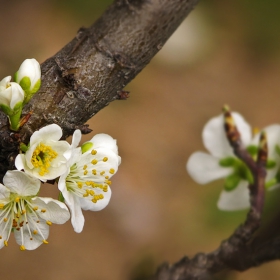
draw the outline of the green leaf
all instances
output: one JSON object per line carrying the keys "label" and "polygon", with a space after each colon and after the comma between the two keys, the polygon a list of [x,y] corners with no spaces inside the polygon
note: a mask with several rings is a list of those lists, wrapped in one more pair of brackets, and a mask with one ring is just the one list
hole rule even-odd
{"label": "green leaf", "polygon": [[221,159],[219,162],[220,166],[225,167],[231,167],[235,165],[236,161],[237,160],[233,157],[226,157],[228,158]]}
{"label": "green leaf", "polygon": [[279,145],[276,145],[275,147],[275,151],[279,154],[277,155],[280,155],[280,149]]}
{"label": "green leaf", "polygon": [[93,147],[93,143],[89,142],[84,143],[81,147],[82,153],[84,153],[88,151]]}
{"label": "green leaf", "polygon": [[237,174],[233,173],[235,174],[229,175],[230,176],[226,177],[225,181],[225,185],[224,186],[225,190],[230,191],[236,188],[238,185],[241,179],[239,175],[238,177],[238,174]]}
{"label": "green leaf", "polygon": [[31,82],[30,78],[26,76],[24,77],[23,77],[19,83],[19,84],[22,88],[23,90],[28,92],[30,90]]}
{"label": "green leaf", "polygon": [[27,151],[29,147],[28,148],[29,144],[28,146],[23,143],[20,143],[20,149],[22,152],[26,152]]}
{"label": "green leaf", "polygon": [[11,115],[13,112],[13,111],[10,107],[3,104],[0,104],[0,107],[3,112],[7,115]]}

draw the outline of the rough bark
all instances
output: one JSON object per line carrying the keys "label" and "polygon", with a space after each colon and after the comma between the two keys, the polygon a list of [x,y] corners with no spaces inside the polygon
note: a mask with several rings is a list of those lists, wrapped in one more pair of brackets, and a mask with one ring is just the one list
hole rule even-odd
{"label": "rough bark", "polygon": [[27,143],[32,133],[39,128],[51,123],[56,123],[62,127],[65,139],[78,127],[85,133],[91,131],[83,124],[100,110],[116,99],[125,98],[127,94],[121,91],[150,61],[198,2],[197,0],[116,0],[90,28],[80,28],[75,38],[56,54],[41,65],[42,71],[42,86],[40,90],[24,109],[23,114],[31,115],[28,121],[17,134],[9,131],[6,116],[0,112],[0,180],[8,169],[14,169],[14,159],[18,151],[18,145],[19,141]]}

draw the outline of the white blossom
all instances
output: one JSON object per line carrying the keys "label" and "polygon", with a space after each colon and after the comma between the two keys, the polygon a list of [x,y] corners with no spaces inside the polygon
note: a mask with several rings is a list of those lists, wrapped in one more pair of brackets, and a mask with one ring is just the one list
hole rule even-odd
{"label": "white blossom", "polygon": [[27,173],[43,181],[51,180],[57,178],[67,170],[67,159],[68,151],[70,148],[70,144],[65,141],[58,141],[62,136],[62,131],[60,127],[56,124],[52,124],[42,128],[38,131],[34,132],[30,139],[30,144],[28,149],[25,154],[19,154],[16,158],[15,165],[18,170],[23,170]]}
{"label": "white blossom", "polygon": [[110,187],[111,183],[110,178],[117,172],[121,159],[118,155],[118,151],[116,141],[111,136],[104,134],[99,134],[95,136],[88,142],[83,145],[82,148],[76,148],[80,140],[81,136],[80,131],[76,130],[73,136],[73,139],[71,157],[68,163],[69,166],[67,171],[59,177],[58,187],[62,194],[71,212],[71,221],[75,231],[80,232],[82,231],[84,224],[84,218],[81,210],[99,211],[106,207],[109,202],[111,195],[111,191]]}
{"label": "white blossom", "polygon": [[[247,166],[233,154],[233,150],[230,146],[225,133],[223,114],[208,121],[203,130],[202,136],[204,145],[210,154],[203,152],[196,152],[191,155],[187,163],[187,170],[191,177],[197,182],[201,184],[206,184],[217,179],[225,178],[224,189],[220,195],[218,202],[218,208],[222,210],[231,211],[249,208],[249,192],[248,185],[253,182],[252,175]],[[264,129],[267,135],[270,167],[268,165],[266,181],[272,180],[276,175],[279,169],[280,163],[280,158],[276,151],[280,141],[280,125],[272,125]],[[241,138],[243,144],[254,158],[256,158],[257,152],[257,147],[260,135],[258,133],[253,139],[251,127],[239,113],[232,113],[232,116],[239,132],[240,132]]]}
{"label": "white blossom", "polygon": [[3,178],[4,185],[0,184],[0,249],[4,246],[8,246],[8,241],[11,233],[13,230],[16,241],[20,246],[20,250],[31,250],[35,249],[43,243],[46,244],[48,243],[47,239],[49,234],[49,227],[52,223],[61,224],[65,223],[70,217],[69,212],[65,204],[51,198],[36,197],[40,187],[40,180],[30,176],[23,172],[15,170],[16,171],[8,171]]}

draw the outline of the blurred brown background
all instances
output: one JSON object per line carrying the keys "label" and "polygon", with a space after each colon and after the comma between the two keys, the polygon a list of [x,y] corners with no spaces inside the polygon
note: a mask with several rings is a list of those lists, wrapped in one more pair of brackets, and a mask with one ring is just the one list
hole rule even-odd
{"label": "blurred brown background", "polygon": [[[204,124],[212,117],[220,114],[222,105],[226,103],[245,117],[252,126],[261,128],[270,124],[280,122],[279,104],[280,70],[280,19],[279,14],[280,2],[272,0],[262,1],[258,0],[214,1],[202,0],[162,50],[142,72],[126,87],[131,93],[128,101],[116,101],[96,115],[90,122],[93,133],[84,137],[85,141],[97,133],[107,133],[117,139],[122,162],[118,173],[113,178],[111,203],[102,212],[85,212],[86,221],[83,233],[75,234],[70,223],[52,226],[48,245],[43,245],[34,251],[20,251],[12,236],[8,247],[0,251],[1,260],[0,265],[1,279],[48,279],[143,280],[153,272],[157,265],[164,261],[175,262],[185,255],[193,256],[197,252],[208,252],[213,250],[245,219],[246,211],[230,213],[217,211],[216,203],[223,182],[216,182],[210,185],[199,186],[190,179],[185,168],[186,161],[193,151],[202,150],[201,133]],[[42,62],[55,53],[74,37],[80,26],[90,26],[112,1],[97,0],[61,1],[34,0],[20,1],[1,1],[0,34],[0,78],[13,74],[24,59],[33,57]],[[242,280],[280,279],[280,264],[276,261],[242,273],[225,274],[221,279]],[[267,195],[265,216],[269,216],[276,206],[280,193],[276,191]],[[57,197],[57,191],[54,186],[42,186],[42,195]]]}

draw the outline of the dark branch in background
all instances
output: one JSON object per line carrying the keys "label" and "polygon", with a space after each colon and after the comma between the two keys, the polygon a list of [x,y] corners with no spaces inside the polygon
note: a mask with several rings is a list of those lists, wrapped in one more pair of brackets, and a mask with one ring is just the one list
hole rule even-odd
{"label": "dark branch in background", "polygon": [[214,274],[227,270],[234,270],[243,271],[247,269],[261,264],[266,261],[279,258],[280,237],[263,244],[257,244],[253,243],[254,235],[260,225],[261,216],[264,203],[264,188],[266,172],[265,167],[267,159],[267,141],[265,133],[261,133],[258,156],[255,162],[243,145],[240,136],[230,112],[225,107],[225,129],[227,136],[236,156],[242,160],[249,167],[254,179],[254,183],[249,186],[251,201],[251,206],[248,214],[245,223],[238,227],[236,231],[226,240],[222,242],[218,249],[208,254],[202,253],[197,254],[194,258],[190,259],[186,257],[171,266],[164,264],[159,268],[156,275],[153,279],[160,280],[213,279]]}
{"label": "dark branch in background", "polygon": [[8,169],[13,169],[13,160],[18,151],[18,139],[27,143],[32,133],[39,128],[51,123],[56,123],[62,127],[64,134],[64,138],[72,134],[75,129],[80,128],[84,134],[91,131],[84,123],[115,99],[122,99],[128,97],[123,89],[150,61],[161,48],[187,15],[192,11],[199,0],[117,0],[105,11],[101,18],[88,28],[81,28],[74,39],[55,55],[47,60],[42,65],[42,86],[40,90],[24,109],[23,114],[27,114],[32,111],[31,117],[18,134],[12,136],[8,130],[7,119],[4,114],[0,113],[0,155],[0,180]]}

